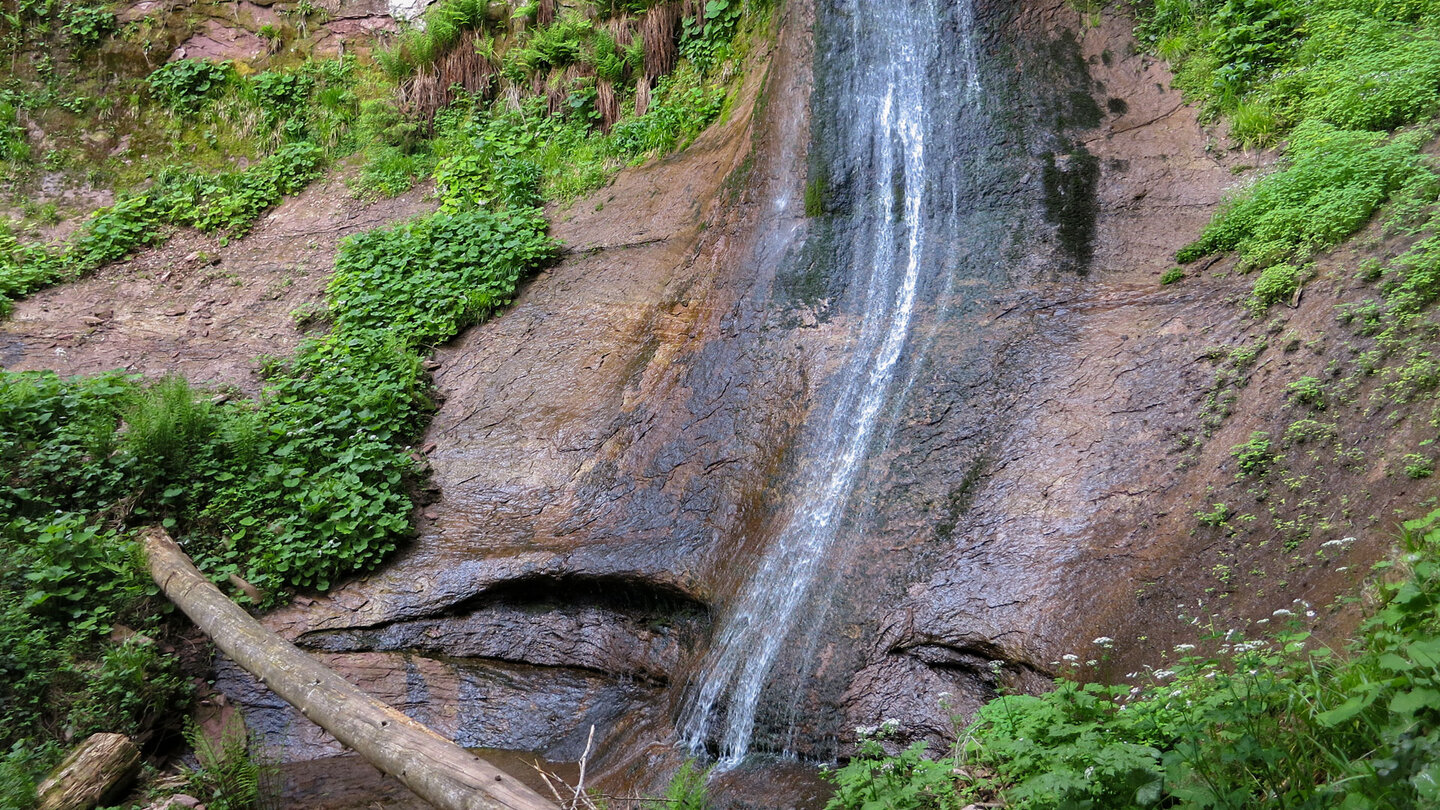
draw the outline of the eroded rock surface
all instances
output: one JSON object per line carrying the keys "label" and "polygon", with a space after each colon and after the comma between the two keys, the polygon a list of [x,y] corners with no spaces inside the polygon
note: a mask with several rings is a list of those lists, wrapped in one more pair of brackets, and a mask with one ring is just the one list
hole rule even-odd
{"label": "eroded rock surface", "polygon": [[121,369],[157,377],[176,372],[199,384],[233,386],[247,393],[258,392],[257,359],[264,355],[282,356],[292,351],[304,334],[299,325],[306,312],[319,311],[340,238],[434,210],[420,188],[397,198],[368,203],[355,199],[338,175],[284,202],[258,223],[249,236],[222,249],[219,239],[192,232],[181,233],[163,246],[142,252],[130,261],[114,264],[81,281],[44,290],[16,303],[11,317],[0,323],[0,366],[10,370],[52,369],[66,376]]}

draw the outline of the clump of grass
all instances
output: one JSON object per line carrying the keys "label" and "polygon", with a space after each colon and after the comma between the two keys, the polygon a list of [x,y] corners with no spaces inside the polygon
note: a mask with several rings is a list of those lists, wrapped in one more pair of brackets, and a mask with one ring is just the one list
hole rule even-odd
{"label": "clump of grass", "polygon": [[217,430],[217,418],[209,402],[200,398],[183,377],[171,376],[161,379],[148,388],[138,391],[132,403],[123,413],[125,427],[122,444],[130,453],[156,466],[163,474],[177,476],[182,474],[198,449],[212,440]]}

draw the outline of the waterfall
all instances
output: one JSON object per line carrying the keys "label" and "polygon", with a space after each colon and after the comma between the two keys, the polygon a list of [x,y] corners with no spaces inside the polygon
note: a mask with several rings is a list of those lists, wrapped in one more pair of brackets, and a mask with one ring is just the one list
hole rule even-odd
{"label": "waterfall", "polygon": [[[839,532],[873,441],[886,430],[884,415],[897,386],[897,371],[910,339],[925,276],[938,272],[927,259],[928,226],[937,195],[947,198],[948,165],[927,166],[927,138],[944,137],[951,122],[944,119],[957,104],[972,103],[979,91],[971,0],[839,0],[819,12],[848,20],[849,56],[839,79],[852,103],[826,111],[842,142],[840,151],[858,174],[872,180],[849,217],[846,232],[854,235],[847,254],[859,323],[829,414],[808,439],[794,509],[719,624],[710,653],[686,692],[677,727],[682,743],[699,755],[712,743],[719,747],[719,769],[737,766],[750,749],[760,696],[774,662],[809,602],[815,602],[822,560],[835,553]],[[951,155],[942,148],[937,164]]]}

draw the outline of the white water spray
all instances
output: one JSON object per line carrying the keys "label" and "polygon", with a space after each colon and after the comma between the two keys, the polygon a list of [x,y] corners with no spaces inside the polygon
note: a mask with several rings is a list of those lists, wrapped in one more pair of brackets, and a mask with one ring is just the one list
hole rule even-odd
{"label": "white water spray", "polygon": [[[921,204],[927,192],[925,153],[927,95],[938,50],[940,0],[893,0],[853,8],[854,41],[876,49],[884,63],[867,67],[855,78],[857,110],[874,112],[855,121],[855,143],[869,143],[868,172],[881,186],[870,195],[870,206],[856,222],[857,239],[868,241],[871,250],[856,252],[870,263],[860,306],[863,316],[835,405],[807,453],[811,474],[805,477],[792,516],[765,554],[720,626],[706,663],[688,690],[677,728],[685,745],[700,755],[711,741],[719,746],[719,770],[735,767],[749,751],[762,687],[779,651],[796,624],[797,613],[815,588],[820,562],[832,553],[861,469],[894,384],[897,368],[911,334],[921,276],[925,226]],[[958,19],[966,38],[959,48],[965,98],[978,92],[975,48],[969,37],[974,15],[967,0],[959,0]],[[877,15],[861,21],[862,8]]]}

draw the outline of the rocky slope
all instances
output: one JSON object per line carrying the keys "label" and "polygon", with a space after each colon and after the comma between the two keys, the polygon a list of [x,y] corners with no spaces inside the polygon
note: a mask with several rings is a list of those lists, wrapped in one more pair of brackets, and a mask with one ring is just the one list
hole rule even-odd
{"label": "rocky slope", "polygon": [[[856,727],[895,717],[912,737],[940,740],[1002,683],[1040,689],[1066,654],[1100,658],[1095,637],[1117,638],[1110,673],[1159,660],[1184,611],[1256,618],[1301,599],[1328,606],[1388,550],[1393,516],[1434,489],[1395,474],[1395,459],[1426,430],[1414,408],[1336,414],[1345,433],[1365,436],[1350,464],[1303,458],[1264,500],[1236,472],[1230,449],[1256,430],[1285,433],[1287,384],[1348,352],[1332,308],[1367,294],[1344,270],[1365,247],[1331,256],[1295,304],[1256,320],[1237,305],[1250,284],[1222,261],[1172,286],[1157,279],[1209,218],[1227,189],[1262,171],[1270,156],[1224,149],[1224,133],[1197,121],[1157,60],[1139,53],[1122,17],[1089,18],[1054,0],[977,4],[986,98],[956,124],[956,150],[972,179],[950,213],[962,224],[945,254],[956,270],[927,291],[904,387],[875,453],[807,633],[782,656],[772,697],[762,709],[761,747],[823,759],[844,754]],[[874,178],[825,176],[837,90],[823,64],[842,47],[824,10],[798,0],[785,4],[773,48],[758,57],[741,101],[683,154],[633,170],[553,217],[567,257],[530,283],[509,313],[440,350],[435,381],[446,399],[425,441],[440,499],[423,510],[418,541],[381,572],[271,616],[270,622],[387,699],[467,745],[537,751],[556,761],[580,757],[593,724],[603,785],[654,785],[684,688],[757,553],[778,530],[805,459],[800,437],[824,407],[858,319],[843,279],[827,276],[822,259],[848,236],[834,224]],[[150,280],[125,267],[21,303],[5,328],[4,363],[84,372],[123,363],[253,387],[248,358],[296,340],[287,313],[319,290],[334,235],[420,210],[417,198],[357,209],[322,188],[288,204],[252,236],[229,247],[185,243],[139,259]],[[337,755],[337,746],[222,661],[220,683],[287,760]],[[1195,516],[1220,501],[1263,518],[1207,527]],[[770,778],[731,776],[736,803]],[[1207,401],[1220,399],[1229,414],[1206,425]],[[226,285],[231,272],[252,292],[244,300]],[[1324,613],[1330,632],[1344,632],[1345,615]],[[796,802],[814,792],[787,782]]]}

